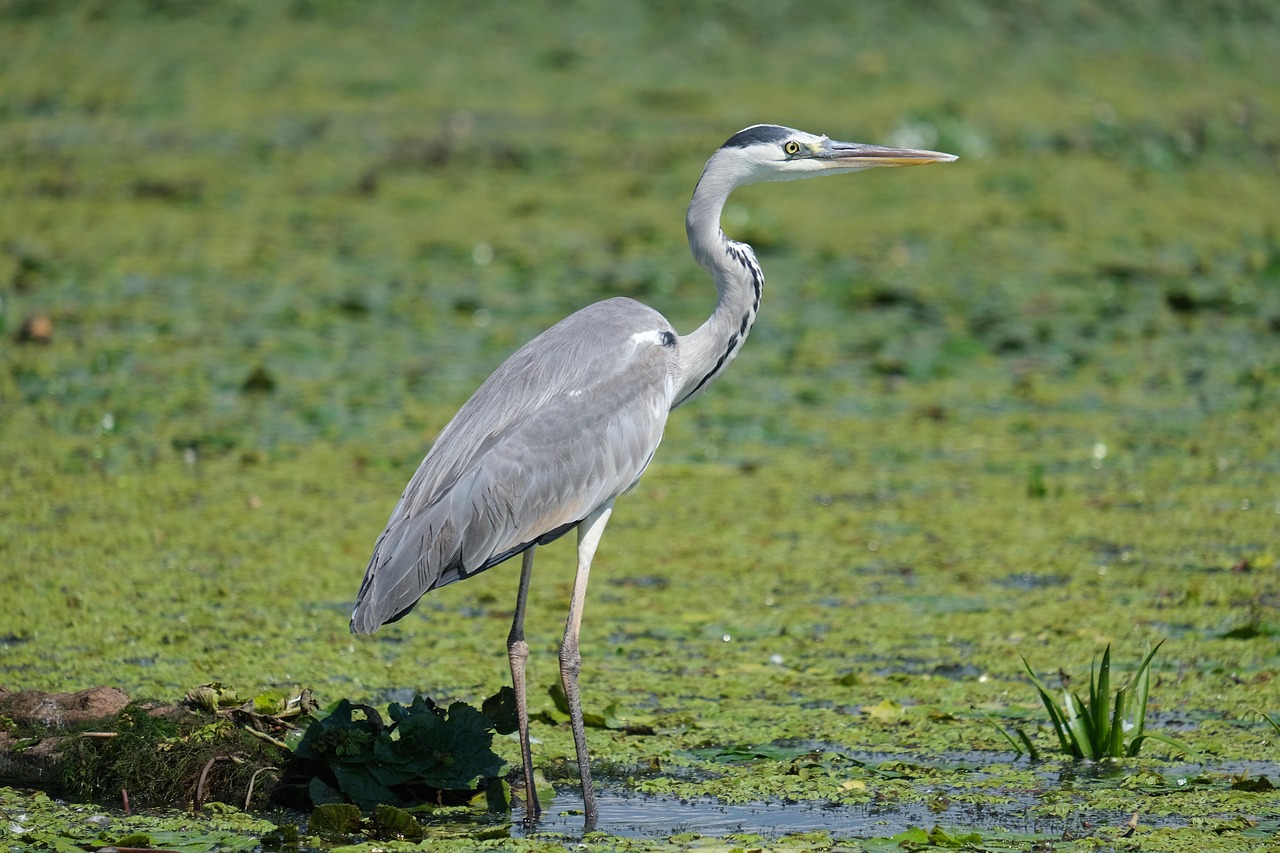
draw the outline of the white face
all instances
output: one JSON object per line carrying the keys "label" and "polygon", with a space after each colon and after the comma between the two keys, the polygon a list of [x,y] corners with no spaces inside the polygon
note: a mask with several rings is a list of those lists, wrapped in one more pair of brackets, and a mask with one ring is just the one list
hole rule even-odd
{"label": "white face", "polygon": [[[780,179],[802,178],[818,173],[829,172],[836,168],[835,164],[824,156],[830,151],[831,141],[827,136],[818,136],[800,131],[795,131],[791,136],[777,145],[777,155],[780,159],[775,164],[781,175]],[[855,169],[843,169],[840,171],[851,171]]]}
{"label": "white face", "polygon": [[786,135],[780,139],[758,142],[738,149],[722,149],[722,153],[737,161],[746,183],[793,180],[813,176],[829,170],[830,165],[817,157],[831,141],[826,137],[789,129]]}

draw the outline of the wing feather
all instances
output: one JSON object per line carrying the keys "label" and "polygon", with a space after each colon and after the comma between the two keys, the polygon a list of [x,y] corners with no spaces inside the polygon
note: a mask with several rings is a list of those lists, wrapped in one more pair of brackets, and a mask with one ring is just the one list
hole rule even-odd
{"label": "wing feather", "polygon": [[627,491],[645,470],[658,446],[673,399],[671,368],[675,357],[670,326],[659,313],[633,300],[620,298],[594,304],[565,319],[514,353],[473,395],[441,433],[405,489],[376,544],[352,616],[352,631],[367,633],[406,614],[425,592],[473,575],[530,547],[562,535],[593,511]]}

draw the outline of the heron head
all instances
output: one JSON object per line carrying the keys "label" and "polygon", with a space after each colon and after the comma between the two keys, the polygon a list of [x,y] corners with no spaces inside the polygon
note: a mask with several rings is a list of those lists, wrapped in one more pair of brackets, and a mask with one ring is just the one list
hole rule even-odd
{"label": "heron head", "polygon": [[708,171],[723,169],[731,181],[737,186],[766,181],[784,181],[857,171],[875,167],[916,165],[957,160],[955,155],[927,150],[890,147],[834,141],[829,138],[782,126],[763,124],[745,128],[729,138],[708,164]]}

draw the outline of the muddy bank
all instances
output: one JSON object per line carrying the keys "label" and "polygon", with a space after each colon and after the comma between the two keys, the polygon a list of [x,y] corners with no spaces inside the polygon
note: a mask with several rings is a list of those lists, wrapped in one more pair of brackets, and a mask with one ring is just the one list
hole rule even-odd
{"label": "muddy bank", "polygon": [[176,703],[137,702],[116,687],[99,686],[72,693],[0,690],[0,784],[39,789],[51,794],[104,802],[121,802],[126,810],[133,805],[173,805],[217,800],[249,807],[256,801],[264,803],[274,791],[287,751],[277,737],[288,728],[287,719],[301,714],[301,704],[296,702],[275,715],[256,712],[251,701],[234,707],[218,707],[219,692],[211,686],[194,689]]}

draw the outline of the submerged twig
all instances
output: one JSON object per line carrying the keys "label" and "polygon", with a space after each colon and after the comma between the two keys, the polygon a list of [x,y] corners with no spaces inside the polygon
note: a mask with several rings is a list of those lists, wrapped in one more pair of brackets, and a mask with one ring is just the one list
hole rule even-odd
{"label": "submerged twig", "polygon": [[282,741],[258,730],[243,725],[242,729],[249,734],[264,741],[287,751],[289,750],[288,745]]}
{"label": "submerged twig", "polygon": [[193,801],[193,812],[198,811],[204,799],[206,789],[207,777],[214,764],[220,761],[228,761],[239,764],[245,763],[243,759],[233,755],[218,755],[210,758],[201,771],[197,784]]}
{"label": "submerged twig", "polygon": [[213,756],[207,762],[201,772],[198,780],[193,801],[193,812],[198,811],[203,801],[208,774],[214,764],[220,760],[225,760],[227,756]]}
{"label": "submerged twig", "polygon": [[255,784],[259,775],[265,772],[279,772],[279,769],[273,766],[268,766],[257,769],[252,775],[246,793],[244,809],[245,811],[249,810]]}

